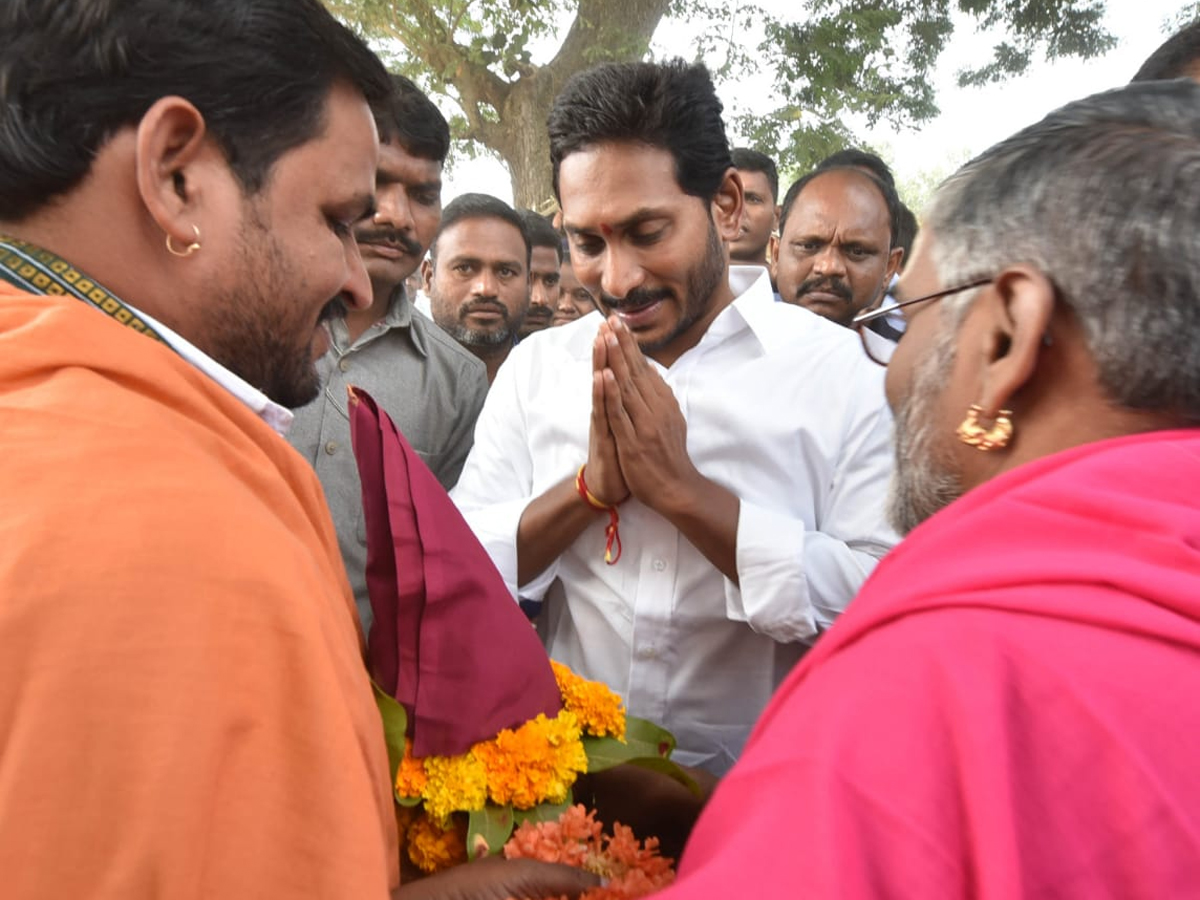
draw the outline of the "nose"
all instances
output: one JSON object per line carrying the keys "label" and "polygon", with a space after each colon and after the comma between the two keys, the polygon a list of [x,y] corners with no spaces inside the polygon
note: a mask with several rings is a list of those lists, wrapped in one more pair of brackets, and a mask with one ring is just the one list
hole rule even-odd
{"label": "nose", "polygon": [[554,299],[550,288],[548,287],[539,279],[534,281],[531,289],[530,298],[531,305],[539,306],[554,307]]}
{"label": "nose", "polygon": [[605,251],[600,286],[602,291],[613,297],[623,298],[643,283],[645,275],[635,256],[619,247],[610,244]]}
{"label": "nose", "polygon": [[369,308],[373,301],[373,295],[368,274],[360,254],[357,242],[349,239],[346,243],[346,265],[347,275],[342,287],[342,292],[348,305],[356,309],[364,310]]}
{"label": "nose", "polygon": [[389,227],[398,231],[412,230],[414,226],[411,207],[408,197],[401,184],[391,184],[378,189],[376,193],[376,212],[374,218],[374,224]]}
{"label": "nose", "polygon": [[814,274],[825,276],[844,276],[846,271],[841,251],[832,243],[825,246],[814,258],[813,269]]}
{"label": "nose", "polygon": [[496,297],[498,294],[498,282],[494,273],[490,268],[485,266],[481,268],[474,281],[472,289],[473,295],[477,297]]}

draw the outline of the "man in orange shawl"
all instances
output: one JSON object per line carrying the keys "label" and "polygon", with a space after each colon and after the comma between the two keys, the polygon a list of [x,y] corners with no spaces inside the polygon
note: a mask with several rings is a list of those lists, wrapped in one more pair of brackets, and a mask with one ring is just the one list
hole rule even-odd
{"label": "man in orange shawl", "polygon": [[334,296],[366,304],[370,288],[344,226],[370,209],[377,144],[369,102],[387,95],[386,73],[373,55],[311,0],[261,3],[257,19],[235,2],[34,3],[6,4],[0,15],[0,405],[0,645],[0,868],[5,898],[330,896],[384,897],[397,878],[387,764],[345,576],[320,487],[309,469],[277,433],[294,401],[316,389],[312,363],[318,316]]}

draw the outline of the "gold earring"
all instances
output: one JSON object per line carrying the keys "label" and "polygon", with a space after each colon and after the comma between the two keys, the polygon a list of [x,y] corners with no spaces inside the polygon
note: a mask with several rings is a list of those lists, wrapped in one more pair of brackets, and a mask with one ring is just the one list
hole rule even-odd
{"label": "gold earring", "polygon": [[984,411],[980,405],[974,403],[969,409],[965,419],[957,428],[956,435],[963,443],[985,452],[1007,446],[1013,434],[1012,410],[1001,410],[995,415],[992,426],[989,430],[978,423]]}
{"label": "gold earring", "polygon": [[194,240],[182,250],[178,250],[173,246],[171,233],[167,233],[166,238],[166,249],[173,255],[180,257],[188,257],[201,248],[200,239],[200,230],[194,223],[191,225],[194,235]]}

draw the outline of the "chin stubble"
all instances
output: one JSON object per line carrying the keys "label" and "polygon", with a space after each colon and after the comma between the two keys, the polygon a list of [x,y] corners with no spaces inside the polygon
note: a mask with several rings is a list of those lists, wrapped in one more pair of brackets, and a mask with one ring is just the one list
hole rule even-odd
{"label": "chin stubble", "polygon": [[906,535],[922,522],[960,497],[963,492],[961,480],[939,454],[934,409],[937,398],[945,388],[954,359],[953,331],[941,336],[931,351],[916,367],[909,393],[895,411],[894,436],[895,466],[889,487],[888,518],[893,528],[902,535]]}

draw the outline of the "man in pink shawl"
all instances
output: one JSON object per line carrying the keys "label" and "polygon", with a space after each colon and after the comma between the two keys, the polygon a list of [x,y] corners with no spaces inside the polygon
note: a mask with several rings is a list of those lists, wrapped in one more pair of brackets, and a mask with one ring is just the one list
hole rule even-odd
{"label": "man in pink shawl", "polygon": [[896,293],[909,325],[887,372],[887,392],[897,418],[897,468],[891,502],[892,523],[911,535],[880,565],[847,612],[785,681],[760,719],[741,760],[719,786],[691,835],[676,884],[662,898],[790,897],[1177,898],[1200,893],[1200,428],[1200,86],[1183,82],[1139,84],[1071,104],[980,156],[942,186],[926,213],[922,237]]}

